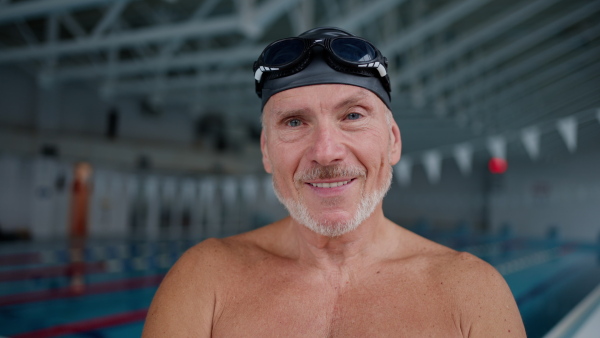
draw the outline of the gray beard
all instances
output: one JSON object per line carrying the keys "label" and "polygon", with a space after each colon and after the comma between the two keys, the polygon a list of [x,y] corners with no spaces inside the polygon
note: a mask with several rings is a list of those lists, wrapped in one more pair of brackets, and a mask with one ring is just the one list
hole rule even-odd
{"label": "gray beard", "polygon": [[318,234],[329,237],[338,237],[354,230],[367,219],[372,215],[376,207],[382,200],[391,187],[392,175],[392,167],[389,166],[388,174],[383,186],[379,189],[369,194],[361,193],[361,198],[359,206],[352,219],[346,221],[336,222],[325,221],[321,222],[314,218],[310,213],[307,207],[301,199],[297,200],[283,198],[280,193],[273,175],[273,185],[275,193],[278,199],[286,208],[293,219],[307,228]]}

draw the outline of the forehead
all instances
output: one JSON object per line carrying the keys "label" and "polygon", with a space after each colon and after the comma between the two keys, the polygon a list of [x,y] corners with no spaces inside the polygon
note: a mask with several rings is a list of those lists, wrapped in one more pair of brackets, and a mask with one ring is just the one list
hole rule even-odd
{"label": "forehead", "polygon": [[289,89],[278,93],[272,96],[266,104],[263,110],[263,115],[270,115],[274,112],[280,112],[292,110],[334,109],[352,105],[360,105],[369,107],[375,109],[385,105],[375,94],[368,90],[357,86],[341,84],[320,84]]}

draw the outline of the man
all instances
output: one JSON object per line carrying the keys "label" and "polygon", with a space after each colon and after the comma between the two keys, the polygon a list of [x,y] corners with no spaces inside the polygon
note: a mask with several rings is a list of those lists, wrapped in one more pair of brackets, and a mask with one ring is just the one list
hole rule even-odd
{"label": "man", "polygon": [[399,161],[401,150],[400,131],[389,110],[390,91],[386,60],[373,45],[337,28],[317,28],[294,38],[278,41],[268,46],[254,66],[257,92],[263,101],[263,126],[261,145],[265,170],[272,174],[275,191],[292,216],[256,230],[224,239],[209,239],[187,251],[166,276],[151,305],[144,330],[144,337],[270,337],[274,336],[347,337],[398,336],[405,337],[484,337],[525,336],[523,325],[513,297],[502,277],[491,266],[470,254],[457,252],[416,235],[384,218],[381,201],[391,183],[393,165]]}

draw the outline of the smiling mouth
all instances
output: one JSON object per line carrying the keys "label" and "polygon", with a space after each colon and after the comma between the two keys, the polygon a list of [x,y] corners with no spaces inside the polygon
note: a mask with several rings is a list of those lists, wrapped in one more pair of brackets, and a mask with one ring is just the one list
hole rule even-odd
{"label": "smiling mouth", "polygon": [[321,188],[332,188],[342,186],[347,184],[351,182],[354,179],[349,179],[351,180],[337,182],[323,183],[308,183],[314,187]]}

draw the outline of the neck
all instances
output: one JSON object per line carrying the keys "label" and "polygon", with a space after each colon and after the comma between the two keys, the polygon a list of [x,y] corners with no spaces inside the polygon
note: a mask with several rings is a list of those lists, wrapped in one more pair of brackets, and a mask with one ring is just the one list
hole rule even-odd
{"label": "neck", "polygon": [[325,269],[341,269],[370,263],[385,255],[395,244],[392,233],[395,227],[390,221],[385,218],[380,204],[370,216],[354,230],[338,237],[329,237],[318,234],[300,224],[293,219],[289,218],[289,229],[296,242],[292,245],[295,249],[297,258],[300,263],[314,266]]}

